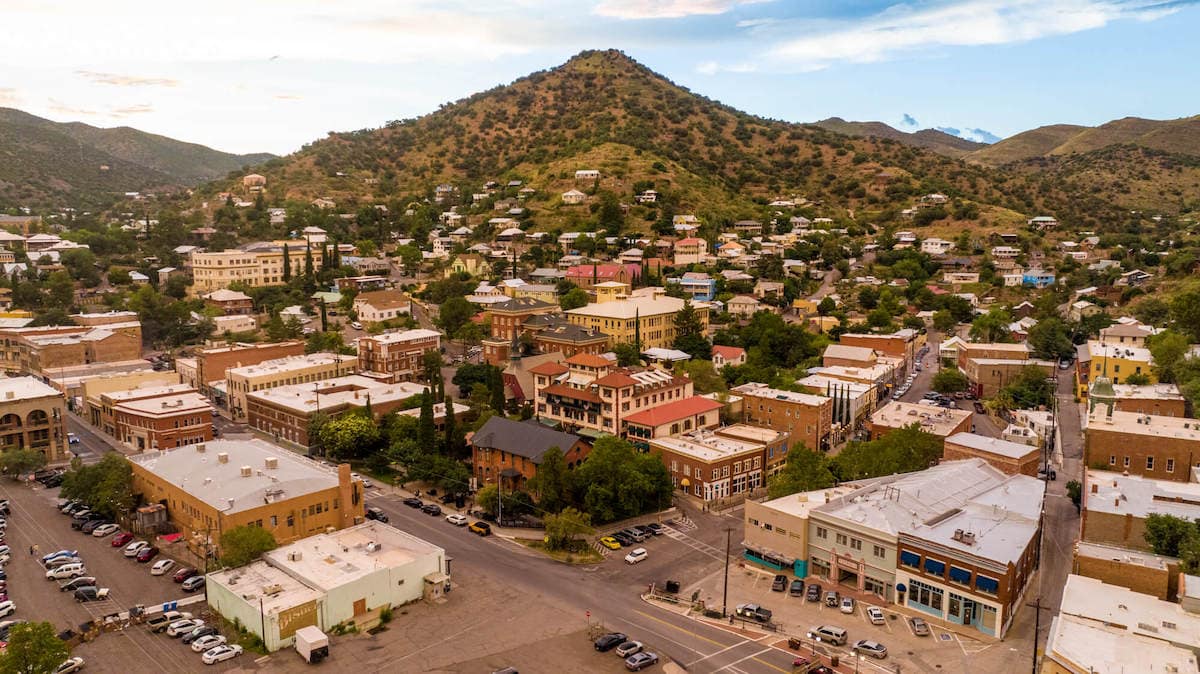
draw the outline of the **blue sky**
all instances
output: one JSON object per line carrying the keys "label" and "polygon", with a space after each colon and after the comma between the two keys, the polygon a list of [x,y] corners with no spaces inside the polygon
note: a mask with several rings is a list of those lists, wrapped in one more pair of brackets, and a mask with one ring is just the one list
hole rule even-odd
{"label": "blue sky", "polygon": [[1200,94],[1191,65],[1200,60],[1200,7],[1193,1],[1131,0],[923,0],[882,2],[854,0],[597,0],[553,2],[534,0],[262,0],[148,4],[132,0],[90,3],[5,0],[0,10],[7,45],[0,53],[0,103],[61,121],[78,120],[101,126],[127,125],[231,151],[288,153],[330,131],[370,127],[435,110],[438,105],[558,64],[584,48],[618,48],[681,85],[751,113],[793,121],[813,121],[827,117],[882,121],[906,130],[935,127],[985,130],[1001,137],[1049,123],[1096,124],[1124,116],[1171,118],[1200,114]]}

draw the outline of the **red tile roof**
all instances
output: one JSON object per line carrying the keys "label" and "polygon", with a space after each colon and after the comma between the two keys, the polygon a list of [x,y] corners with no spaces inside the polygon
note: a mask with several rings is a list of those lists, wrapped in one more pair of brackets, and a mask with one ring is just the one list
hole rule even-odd
{"label": "red tile roof", "polygon": [[615,365],[613,361],[594,354],[583,353],[579,353],[566,360],[565,363],[569,365],[578,365],[584,367],[593,367],[598,368],[607,367],[611,367]]}
{"label": "red tile roof", "polygon": [[551,376],[556,376],[568,372],[569,368],[559,363],[549,362],[545,362],[529,369],[528,372],[535,374],[539,374]]}
{"label": "red tile roof", "polygon": [[699,396],[693,396],[661,405],[626,416],[624,420],[629,423],[652,427],[659,426],[675,421],[693,417],[700,414],[720,409],[724,405],[720,402]]}
{"label": "red tile roof", "polygon": [[745,354],[745,350],[739,347],[717,345],[712,346],[712,353],[715,355],[720,355],[726,360],[734,360]]}
{"label": "red tile roof", "polygon": [[562,384],[554,384],[540,390],[547,395],[557,395],[562,397],[596,403],[600,403],[601,401],[599,396],[591,392],[575,388]]}
{"label": "red tile roof", "polygon": [[593,382],[598,385],[620,388],[638,385],[640,382],[634,379],[624,372],[613,372],[597,379]]}

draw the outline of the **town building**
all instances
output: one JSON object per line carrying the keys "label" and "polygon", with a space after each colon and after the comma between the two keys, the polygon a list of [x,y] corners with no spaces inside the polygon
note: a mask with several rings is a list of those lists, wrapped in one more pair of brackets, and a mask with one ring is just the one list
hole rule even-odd
{"label": "town building", "polygon": [[440,332],[420,328],[365,336],[358,339],[358,368],[363,375],[387,382],[413,381],[422,375],[424,354],[428,352],[440,352]]}
{"label": "town building", "polygon": [[840,366],[862,368],[869,368],[876,365],[881,354],[872,348],[835,343],[827,346],[822,356],[822,365],[827,366]]}
{"label": "town building", "polygon": [[197,349],[191,358],[176,358],[176,370],[180,381],[196,389],[203,395],[217,402],[219,408],[224,406],[226,371],[230,368],[252,365],[268,360],[305,354],[305,342],[299,339],[281,342],[256,344],[235,343]]}
{"label": "town building", "polygon": [[212,408],[208,401],[193,390],[152,397],[121,401],[114,404],[112,408],[116,437],[127,446],[139,452],[179,447],[208,441],[213,438],[212,421]]}
{"label": "town building", "polygon": [[530,318],[526,323],[527,334],[531,334],[535,352],[542,354],[558,352],[567,358],[580,354],[598,355],[607,351],[610,340],[609,336],[594,328],[585,328],[567,321],[560,315],[551,316],[547,315]]}
{"label": "town building", "polygon": [[513,350],[513,345],[524,334],[529,331],[527,324],[530,319],[536,316],[546,316],[558,313],[560,307],[556,304],[532,298],[514,298],[489,305],[484,313],[485,321],[490,322],[491,332],[482,342],[485,360],[490,364],[497,365],[509,359]]}
{"label": "town building", "polygon": [[141,324],[134,315],[133,320],[112,323],[88,325],[81,323],[69,330],[62,330],[46,333],[27,332],[20,336],[17,346],[19,367],[21,371],[37,375],[48,376],[52,374],[64,375],[69,368],[83,373],[99,364],[127,363],[141,360],[142,348]]}
{"label": "town building", "polygon": [[479,484],[499,484],[506,489],[521,489],[535,477],[545,455],[552,448],[557,448],[563,453],[563,460],[568,469],[578,468],[586,458],[592,446],[578,436],[548,428],[534,421],[519,422],[494,415],[467,439],[472,451],[472,465]]}
{"label": "town building", "polygon": [[6,449],[29,450],[40,452],[50,464],[62,463],[67,460],[68,436],[65,425],[66,407],[62,393],[31,376],[0,378],[0,444]]}
{"label": "town building", "polygon": [[673,264],[677,267],[682,267],[697,264],[703,264],[708,256],[708,245],[706,240],[695,237],[687,237],[676,241],[673,248],[674,254]]}
{"label": "town building", "polygon": [[[716,436],[764,445],[765,451],[764,463],[766,476],[771,477],[780,472],[786,465],[789,453],[790,439],[788,432],[740,423],[736,423],[717,427],[712,430]],[[709,394],[708,399],[715,399],[714,394]]]}
{"label": "town building", "polygon": [[207,306],[211,306],[219,311],[224,315],[248,315],[254,313],[254,307],[252,297],[241,292],[222,288],[203,295],[202,298]]}
{"label": "town building", "polygon": [[353,309],[362,325],[369,326],[397,319],[403,316],[411,314],[411,299],[405,294],[396,290],[377,290],[359,294],[354,298]]}
{"label": "town building", "polygon": [[283,259],[287,256],[291,274],[298,275],[303,274],[311,255],[313,269],[319,269],[322,265],[324,249],[322,245],[310,246],[306,241],[290,240],[246,244],[240,248],[216,252],[194,252],[191,257],[193,270],[194,292],[202,294],[229,287],[232,283],[241,283],[251,287],[286,284]]}
{"label": "town building", "polygon": [[[439,432],[444,431],[447,419],[447,406],[445,402],[432,404],[434,429]],[[449,408],[457,422],[473,418],[472,408],[468,405],[452,402]],[[421,408],[412,408],[395,412],[399,416],[405,416],[420,419]]]}
{"label": "town building", "polygon": [[1039,447],[971,433],[960,432],[945,438],[943,460],[949,461],[976,458],[982,459],[1005,474],[1036,477],[1042,460],[1042,453]]}
{"label": "town building", "polygon": [[[568,321],[587,329],[602,332],[609,336],[609,346],[639,343],[642,348],[662,347],[670,348],[676,339],[675,320],[677,314],[685,306],[685,300],[669,297],[660,288],[651,294],[597,302],[565,312]],[[708,329],[709,306],[696,303],[693,307],[703,329]]]}
{"label": "town building", "polygon": [[994,396],[997,392],[1022,374],[1025,369],[1032,366],[1042,369],[1048,377],[1056,375],[1054,362],[1032,359],[1027,345],[1023,343],[973,343],[965,342],[958,346],[958,368],[967,377],[971,393],[979,398],[988,398]]}
{"label": "town building", "polygon": [[285,544],[331,529],[341,529],[363,521],[364,512],[362,484],[351,479],[348,463],[333,468],[262,440],[218,440],[131,456],[133,491],[146,503],[165,505],[169,520],[191,551],[203,559],[206,555],[219,556],[221,534],[239,526],[258,526],[270,531],[278,543]]}
{"label": "town building", "polygon": [[1186,416],[1186,401],[1176,384],[1157,383],[1144,385],[1116,384],[1112,386],[1115,396],[1115,410],[1152,415],[1181,417]]}
{"label": "town building", "polygon": [[641,270],[640,266],[633,264],[588,264],[571,266],[565,271],[565,279],[585,290],[592,290],[597,283],[621,283],[631,286],[640,276]]}
{"label": "town building", "polygon": [[833,429],[833,402],[831,398],[804,393],[800,393],[775,389],[760,383],[746,383],[730,390],[743,398],[743,423],[787,432],[792,447],[802,443],[810,449],[824,451],[830,448]]}
{"label": "town building", "polygon": [[1072,571],[1082,576],[1099,580],[1105,583],[1119,586],[1164,600],[1169,600],[1177,597],[1180,576],[1178,559],[1120,547],[1078,540],[1074,543]]}
{"label": "town building", "polygon": [[871,415],[868,427],[871,439],[875,440],[894,430],[917,424],[921,431],[940,437],[944,440],[954,434],[971,432],[973,413],[969,410],[951,409],[920,403],[910,403],[894,400]]}
{"label": "town building", "polygon": [[912,329],[901,329],[889,334],[878,335],[874,334],[848,333],[839,336],[839,344],[846,346],[853,346],[869,348],[883,355],[901,359],[901,370],[906,370],[912,367],[916,361],[915,354],[925,342],[924,334]]}
{"label": "town building", "polygon": [[1186,418],[1147,415],[1112,410],[1108,404],[1098,405],[1093,402],[1084,424],[1085,446],[1084,465],[1092,467],[1103,466],[1106,470],[1180,482],[1190,482],[1193,466],[1200,466],[1200,421]]}
{"label": "town building", "polygon": [[694,302],[710,302],[715,299],[716,289],[716,280],[706,273],[698,272],[687,272],[680,277],[667,279],[667,284],[677,284],[682,292]]}
{"label": "town building", "polygon": [[707,502],[732,497],[743,497],[765,485],[765,447],[760,443],[718,435],[712,431],[696,430],[689,433],[648,440],[649,452],[658,454],[670,473],[673,485],[685,493]]}
{"label": "town building", "polygon": [[756,564],[778,571],[788,570],[800,579],[809,577],[808,524],[809,513],[815,508],[854,491],[857,487],[852,484],[846,484],[835,487],[808,492],[801,492],[762,502],[751,499],[745,501],[743,510],[744,524],[743,557]]}
{"label": "town building", "polygon": [[1084,476],[1081,503],[1081,540],[1148,552],[1153,549],[1145,539],[1146,521],[1150,515],[1168,515],[1192,521],[1200,517],[1200,484],[1102,470],[1086,469]]}
{"label": "town building", "polygon": [[534,413],[540,421],[560,424],[563,429],[593,437],[604,433],[624,437],[626,433],[626,417],[639,411],[693,396],[693,386],[689,379],[659,369],[624,368],[605,358],[588,354],[577,354],[560,364],[547,363],[530,370],[534,375],[535,403]]}
{"label": "town building", "polygon": [[625,417],[625,431],[627,439],[636,447],[644,451],[649,448],[649,440],[692,431],[698,429],[713,429],[720,423],[720,411],[723,407],[723,403],[699,396],[684,398],[632,413]]}
{"label": "town building", "polygon": [[1078,393],[1081,398],[1087,396],[1090,381],[1103,375],[1109,378],[1113,384],[1119,384],[1134,375],[1152,384],[1157,382],[1157,375],[1150,350],[1144,346],[1137,346],[1136,338],[1130,337],[1130,343],[1109,343],[1098,340],[1090,340],[1077,348],[1076,379]]}
{"label": "town building", "polygon": [[101,400],[101,394],[151,388],[151,389],[178,384],[178,376],[173,372],[144,369],[127,373],[107,374],[87,378],[80,382],[82,405],[79,411],[92,426],[99,428],[110,435],[116,436],[115,427],[111,408],[106,410]]}
{"label": "town building", "polygon": [[361,375],[351,375],[309,383],[286,385],[247,393],[247,418],[251,428],[273,437],[275,441],[306,449],[310,446],[309,430],[313,419],[318,414],[328,418],[335,418],[350,410],[370,408],[374,417],[416,406],[416,397],[426,392],[429,387],[408,382],[387,383]]}
{"label": "town building", "polygon": [[247,420],[247,406],[246,397],[248,393],[288,385],[300,385],[340,377],[354,372],[358,359],[354,356],[322,352],[269,360],[255,364],[227,369],[225,385],[229,414],[234,421],[243,422]]}

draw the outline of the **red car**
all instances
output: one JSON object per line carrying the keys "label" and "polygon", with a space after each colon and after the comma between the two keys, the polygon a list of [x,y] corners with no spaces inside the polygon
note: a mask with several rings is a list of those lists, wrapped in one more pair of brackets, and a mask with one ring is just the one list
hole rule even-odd
{"label": "red car", "polygon": [[136,556],[136,561],[139,563],[147,563],[155,558],[159,552],[158,548],[154,546],[148,546],[140,551]]}
{"label": "red car", "polygon": [[113,537],[110,542],[113,548],[123,547],[132,542],[134,538],[134,534],[129,532],[122,532]]}
{"label": "red car", "polygon": [[186,567],[176,572],[173,576],[173,581],[176,583],[181,583],[190,578],[197,575],[199,571],[193,568],[186,568]]}

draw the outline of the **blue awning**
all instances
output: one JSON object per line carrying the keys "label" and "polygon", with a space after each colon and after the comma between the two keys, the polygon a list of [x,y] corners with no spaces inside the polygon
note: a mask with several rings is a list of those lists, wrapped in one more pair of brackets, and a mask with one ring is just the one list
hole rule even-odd
{"label": "blue awning", "polygon": [[950,567],[949,576],[950,580],[957,583],[969,585],[971,576],[971,571],[952,566]]}
{"label": "blue awning", "polygon": [[920,555],[907,551],[902,551],[900,555],[900,560],[903,565],[909,566],[915,568],[920,568]]}
{"label": "blue awning", "polygon": [[926,557],[924,567],[925,571],[930,574],[940,576],[944,574],[945,568],[945,564],[941,561]]}
{"label": "blue awning", "polygon": [[994,579],[979,575],[976,575],[976,587],[979,591],[994,595],[998,593],[999,580]]}

